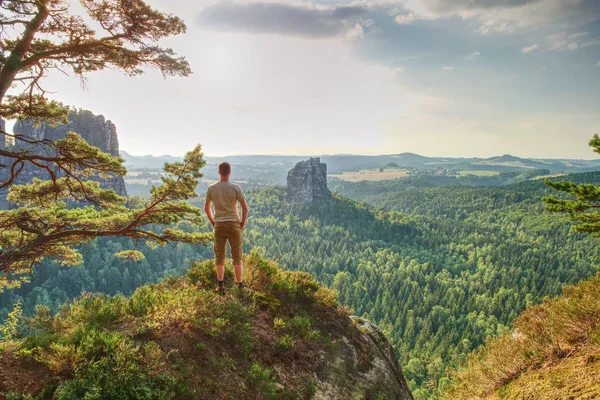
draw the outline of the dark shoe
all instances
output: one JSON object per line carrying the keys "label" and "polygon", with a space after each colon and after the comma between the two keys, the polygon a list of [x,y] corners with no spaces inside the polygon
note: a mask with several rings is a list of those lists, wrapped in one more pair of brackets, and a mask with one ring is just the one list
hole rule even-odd
{"label": "dark shoe", "polygon": [[245,284],[243,282],[239,282],[238,285],[238,289],[242,290],[243,289],[245,288]]}
{"label": "dark shoe", "polygon": [[226,295],[225,294],[225,287],[223,286],[218,286],[216,290],[216,292],[222,296]]}

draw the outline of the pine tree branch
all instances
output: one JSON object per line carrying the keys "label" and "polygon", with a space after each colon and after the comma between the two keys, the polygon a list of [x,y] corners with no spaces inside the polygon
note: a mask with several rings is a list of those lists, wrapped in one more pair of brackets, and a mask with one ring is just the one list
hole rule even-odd
{"label": "pine tree branch", "polygon": [[62,144],[69,140],[73,140],[82,144],[91,149],[95,149],[86,143],[80,136],[71,134],[61,141],[54,142],[45,140],[43,141],[33,140],[21,135],[12,135],[2,132],[4,134],[9,137],[15,137],[29,144],[46,146],[45,151],[53,152],[56,154],[46,156],[39,153],[33,153],[27,150],[22,150],[14,151],[0,148],[0,157],[5,157],[13,160],[10,175],[4,182],[0,181],[0,189],[4,189],[11,186],[16,180],[23,169],[25,163],[28,162],[35,166],[47,170],[55,183],[58,174],[63,174],[80,184],[83,183],[77,174],[83,171],[89,170],[121,176],[126,173],[124,167],[116,162],[112,164],[106,164],[106,158],[111,158],[110,155],[97,151],[87,157],[82,157],[67,151],[61,148]]}
{"label": "pine tree branch", "polygon": [[21,24],[25,25],[29,23],[29,21],[23,20],[0,20],[0,26],[11,25],[11,26],[14,25]]}
{"label": "pine tree branch", "polygon": [[69,58],[71,58],[75,55],[80,54],[87,54],[91,50],[100,47],[105,43],[110,41],[114,41],[127,38],[127,35],[123,34],[107,37],[86,43],[61,47],[32,55],[32,56],[22,61],[18,67],[22,69],[30,67],[41,60],[63,54],[69,54]]}

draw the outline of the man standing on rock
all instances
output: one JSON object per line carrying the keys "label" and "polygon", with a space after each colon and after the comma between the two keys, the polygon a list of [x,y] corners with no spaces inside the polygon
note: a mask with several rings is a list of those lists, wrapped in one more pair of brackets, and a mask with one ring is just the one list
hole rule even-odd
{"label": "man standing on rock", "polygon": [[[218,282],[217,293],[225,295],[224,280],[224,268],[227,242],[229,242],[231,255],[233,261],[235,281],[241,290],[244,286],[242,279],[242,254],[243,230],[247,219],[248,209],[244,194],[239,185],[229,182],[231,171],[231,165],[226,162],[221,162],[218,167],[218,172],[221,180],[209,186],[206,193],[205,212],[213,227],[214,237],[214,248],[217,278]],[[238,211],[238,202],[243,210],[241,220]],[[214,203],[214,215],[211,207]]]}

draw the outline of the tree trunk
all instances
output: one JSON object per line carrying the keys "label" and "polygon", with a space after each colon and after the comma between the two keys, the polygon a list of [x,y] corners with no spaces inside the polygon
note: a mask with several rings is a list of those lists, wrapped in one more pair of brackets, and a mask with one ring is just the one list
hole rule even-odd
{"label": "tree trunk", "polygon": [[38,12],[26,26],[25,30],[22,37],[11,52],[4,65],[0,73],[0,105],[2,102],[7,92],[10,88],[16,76],[22,67],[21,64],[22,60],[29,50],[33,41],[35,35],[45,21],[49,14],[49,11],[46,5],[38,3]]}

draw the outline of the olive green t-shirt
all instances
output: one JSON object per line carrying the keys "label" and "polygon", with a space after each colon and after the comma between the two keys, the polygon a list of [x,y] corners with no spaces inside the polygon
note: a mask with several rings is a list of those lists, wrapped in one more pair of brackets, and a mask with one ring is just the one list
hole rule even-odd
{"label": "olive green t-shirt", "polygon": [[206,195],[206,202],[213,201],[215,213],[214,216],[215,222],[240,221],[240,218],[237,203],[245,199],[244,193],[239,185],[227,181],[219,181],[209,186]]}

